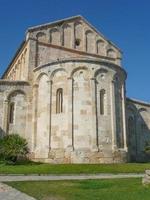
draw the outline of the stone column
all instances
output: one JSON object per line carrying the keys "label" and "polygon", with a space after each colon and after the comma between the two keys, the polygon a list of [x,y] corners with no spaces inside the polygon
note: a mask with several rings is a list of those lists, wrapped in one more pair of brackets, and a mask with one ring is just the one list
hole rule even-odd
{"label": "stone column", "polygon": [[49,118],[48,125],[49,139],[49,152],[51,148],[51,118],[52,114],[51,116],[52,104],[52,81],[50,81],[52,80],[48,81],[49,93],[48,92],[49,97],[48,110],[48,120]]}
{"label": "stone column", "polygon": [[122,119],[123,125],[123,132],[124,146],[124,150],[127,151],[127,145],[126,130],[126,118],[125,103],[125,95],[124,82],[122,85],[122,89],[121,87],[122,91],[122,117],[123,121]]}
{"label": "stone column", "polygon": [[32,139],[33,138],[32,146],[32,150],[33,152],[36,148],[37,133],[37,116],[38,102],[38,84],[34,84],[36,85],[33,85],[33,135]]}
{"label": "stone column", "polygon": [[3,130],[7,135],[8,133],[8,113],[9,101],[8,100],[4,100],[3,107]]}
{"label": "stone column", "polygon": [[92,150],[94,151],[98,151],[99,144],[98,143],[98,129],[97,125],[98,127],[97,114],[97,100],[96,95],[97,97],[96,92],[96,80],[95,78],[91,78],[90,83],[91,81],[91,90],[92,106],[91,104],[92,108],[92,128],[93,132],[92,135],[93,133],[92,138]]}
{"label": "stone column", "polygon": [[73,151],[74,147],[74,126],[73,113],[74,115],[73,110],[73,79],[69,77],[68,80],[68,134],[70,135],[68,135],[70,143],[69,148],[71,148]]}
{"label": "stone column", "polygon": [[111,95],[111,115],[112,129],[112,150],[116,151],[115,150],[117,147],[117,143],[116,138],[117,140],[116,135],[116,112],[115,97],[115,82],[114,79],[111,83],[111,89],[110,87]]}

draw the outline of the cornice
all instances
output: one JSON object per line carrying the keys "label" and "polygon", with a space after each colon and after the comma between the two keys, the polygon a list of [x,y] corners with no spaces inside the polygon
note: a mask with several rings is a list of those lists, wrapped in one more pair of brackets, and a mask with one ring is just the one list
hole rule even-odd
{"label": "cornice", "polygon": [[99,59],[89,58],[86,57],[82,58],[73,57],[71,58],[65,58],[54,60],[53,60],[50,62],[46,64],[36,67],[33,71],[35,72],[41,69],[42,68],[52,65],[54,65],[64,63],[75,62],[73,63],[78,62],[91,63],[98,64],[102,64],[107,66],[111,68],[114,68],[118,70],[123,72],[125,76],[125,78],[127,78],[127,74],[125,70],[118,65],[113,63],[106,60]]}

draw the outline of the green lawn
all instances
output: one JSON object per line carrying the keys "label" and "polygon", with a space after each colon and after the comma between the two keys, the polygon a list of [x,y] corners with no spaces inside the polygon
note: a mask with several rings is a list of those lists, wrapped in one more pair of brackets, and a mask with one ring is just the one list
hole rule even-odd
{"label": "green lawn", "polygon": [[146,169],[150,169],[150,163],[136,164],[138,163],[116,164],[62,164],[58,165],[48,164],[41,164],[29,163],[25,165],[6,165],[0,164],[0,174],[59,174],[85,174],[90,173],[88,174],[103,173],[143,173]]}
{"label": "green lawn", "polygon": [[36,181],[30,182],[10,182],[6,184],[8,184],[13,187],[14,187],[19,190],[32,196],[39,200],[94,200],[145,200],[149,200],[150,198],[150,187],[146,187],[142,186],[142,184],[141,179],[117,179],[113,180],[95,180],[73,181],[48,181],[34,182]]}

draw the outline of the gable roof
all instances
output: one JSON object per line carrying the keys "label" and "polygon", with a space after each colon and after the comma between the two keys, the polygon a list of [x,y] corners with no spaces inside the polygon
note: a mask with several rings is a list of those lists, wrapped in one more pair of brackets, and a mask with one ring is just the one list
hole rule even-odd
{"label": "gable roof", "polygon": [[32,32],[37,30],[41,30],[41,29],[56,25],[60,25],[66,22],[70,22],[78,19],[83,21],[84,22],[91,28],[99,35],[110,44],[116,48],[122,53],[121,49],[116,46],[113,42],[108,39],[100,32],[91,24],[82,16],[80,15],[76,15],[78,16],[74,16],[67,18],[66,18],[59,20],[49,23],[47,23],[31,27],[27,29],[27,32]]}

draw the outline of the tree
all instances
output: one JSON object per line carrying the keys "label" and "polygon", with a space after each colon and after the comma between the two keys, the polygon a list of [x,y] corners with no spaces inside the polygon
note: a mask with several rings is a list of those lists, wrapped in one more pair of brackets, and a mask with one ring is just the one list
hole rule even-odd
{"label": "tree", "polygon": [[13,134],[5,136],[4,137],[0,139],[0,157],[7,162],[10,162],[15,163],[21,158],[26,157],[26,156],[28,152],[27,142],[26,139],[23,138],[16,134]]}

